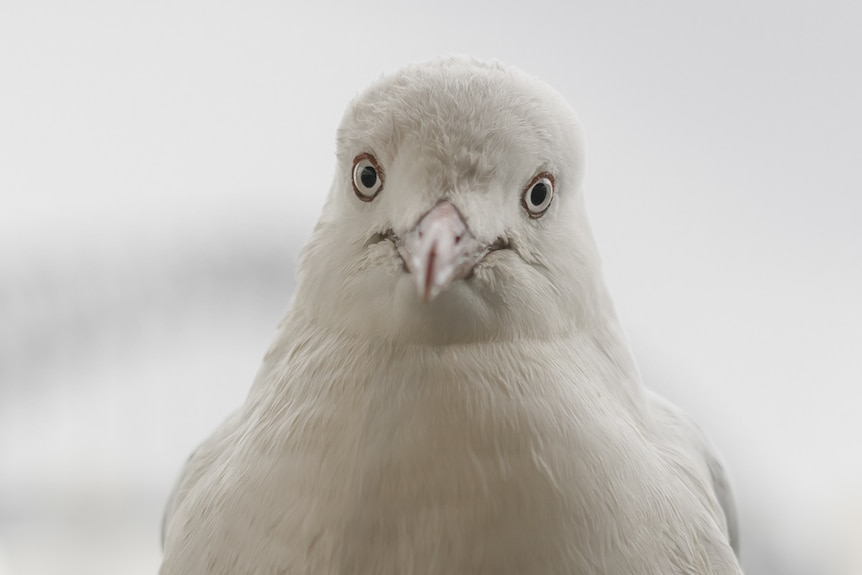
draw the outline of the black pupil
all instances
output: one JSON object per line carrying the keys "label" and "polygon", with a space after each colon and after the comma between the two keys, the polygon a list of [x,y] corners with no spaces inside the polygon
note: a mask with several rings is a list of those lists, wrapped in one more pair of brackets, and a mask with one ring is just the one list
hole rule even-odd
{"label": "black pupil", "polygon": [[374,167],[370,166],[365,166],[361,171],[360,175],[360,179],[363,185],[367,188],[372,188],[376,184],[377,180],[377,173]]}
{"label": "black pupil", "polygon": [[548,192],[547,186],[542,182],[538,182],[540,183],[535,184],[530,193],[530,198],[531,202],[534,206],[538,206],[542,204],[545,200],[547,196]]}

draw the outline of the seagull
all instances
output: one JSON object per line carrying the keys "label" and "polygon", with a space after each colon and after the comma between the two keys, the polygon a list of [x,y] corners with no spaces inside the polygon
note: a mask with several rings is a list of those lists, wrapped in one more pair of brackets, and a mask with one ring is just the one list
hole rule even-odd
{"label": "seagull", "polygon": [[301,257],[295,294],[245,401],[190,457],[168,502],[164,521],[161,575],[290,575],[739,574],[736,516],[729,479],[714,447],[687,414],[645,389],[605,285],[584,202],[584,143],[581,125],[564,98],[545,83],[511,66],[452,56],[409,66],[379,79],[350,103],[338,128],[335,174],[322,213]]}

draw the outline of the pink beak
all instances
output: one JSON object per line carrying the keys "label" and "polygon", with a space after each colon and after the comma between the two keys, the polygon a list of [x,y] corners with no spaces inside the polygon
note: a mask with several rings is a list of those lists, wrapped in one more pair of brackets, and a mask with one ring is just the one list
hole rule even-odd
{"label": "pink beak", "polygon": [[417,225],[401,238],[399,249],[408,269],[415,277],[419,295],[425,303],[432,301],[441,291],[453,282],[467,276],[473,268],[489,251],[489,246],[482,244],[472,235],[460,214],[453,204],[447,201],[441,201],[421,218]]}

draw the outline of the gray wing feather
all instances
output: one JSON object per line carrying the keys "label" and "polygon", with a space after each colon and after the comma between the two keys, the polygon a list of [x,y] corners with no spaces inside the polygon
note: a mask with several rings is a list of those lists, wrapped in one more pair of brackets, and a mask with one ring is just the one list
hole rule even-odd
{"label": "gray wing feather", "polygon": [[739,559],[740,547],[737,511],[730,479],[718,450],[710,441],[694,420],[681,410],[660,397],[650,392],[653,407],[658,408],[668,423],[672,427],[683,450],[696,459],[695,463],[708,473],[708,482],[725,518],[729,543],[735,554]]}
{"label": "gray wing feather", "polygon": [[733,492],[729,476],[719,455],[717,450],[697,425],[689,419],[691,424],[701,441],[702,453],[706,461],[710,474],[714,491],[724,513],[727,524],[729,541],[738,559],[740,553],[737,511]]}

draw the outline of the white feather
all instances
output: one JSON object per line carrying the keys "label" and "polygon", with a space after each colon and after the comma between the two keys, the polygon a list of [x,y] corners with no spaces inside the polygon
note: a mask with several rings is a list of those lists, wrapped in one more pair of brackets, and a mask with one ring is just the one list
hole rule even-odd
{"label": "white feather", "polygon": [[[731,506],[718,460],[701,434],[675,409],[645,392],[601,277],[600,264],[584,210],[582,182],[584,156],[580,126],[569,106],[551,88],[511,68],[464,59],[448,59],[412,66],[379,81],[348,107],[338,133],[338,161],[327,205],[303,255],[296,294],[246,402],[191,458],[167,507],[162,574],[599,574],[740,573],[721,503]],[[489,243],[502,236],[511,248],[490,253],[467,279],[453,283],[431,303],[421,303],[392,242],[380,237],[390,229],[397,238],[444,197],[458,208],[476,238]],[[358,201],[351,188],[352,159],[361,153],[372,153],[386,172],[383,191],[371,202]],[[542,170],[554,174],[557,192],[545,217],[530,219],[519,202],[525,185]]]}

